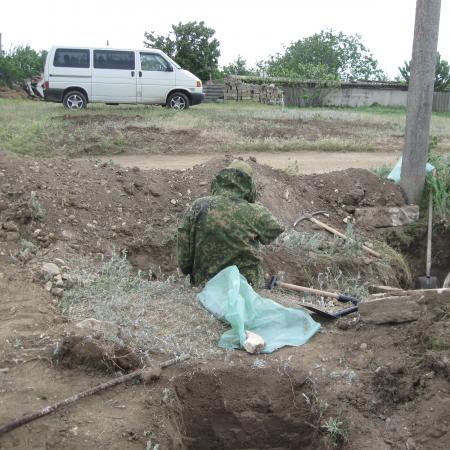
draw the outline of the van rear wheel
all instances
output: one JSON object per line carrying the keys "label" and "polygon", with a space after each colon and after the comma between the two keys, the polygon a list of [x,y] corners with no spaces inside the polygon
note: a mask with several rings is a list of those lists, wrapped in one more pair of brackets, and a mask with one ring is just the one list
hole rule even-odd
{"label": "van rear wheel", "polygon": [[80,110],[86,107],[87,105],[87,101],[86,96],[82,93],[78,91],[70,91],[64,96],[63,101],[65,108],[73,110]]}
{"label": "van rear wheel", "polygon": [[189,100],[187,96],[183,93],[179,92],[176,92],[171,94],[168,98],[166,106],[171,109],[178,110],[184,110],[189,108]]}

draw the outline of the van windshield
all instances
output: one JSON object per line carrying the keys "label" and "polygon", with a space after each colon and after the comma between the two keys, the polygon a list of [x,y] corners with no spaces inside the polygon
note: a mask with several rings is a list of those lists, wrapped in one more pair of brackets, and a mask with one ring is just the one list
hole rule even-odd
{"label": "van windshield", "polygon": [[166,54],[164,55],[177,69],[181,69],[181,66],[178,64],[172,59],[167,55]]}

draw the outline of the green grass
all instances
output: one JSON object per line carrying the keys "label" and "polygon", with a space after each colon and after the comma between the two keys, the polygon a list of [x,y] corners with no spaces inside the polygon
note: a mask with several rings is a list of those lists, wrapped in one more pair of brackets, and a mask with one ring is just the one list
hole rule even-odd
{"label": "green grass", "polygon": [[369,169],[370,171],[381,178],[382,178],[386,179],[392,170],[393,166],[387,165],[385,164],[381,166]]}
{"label": "green grass", "polygon": [[[242,152],[285,152],[297,150],[330,151],[344,152],[402,150],[405,116],[405,109],[380,107],[360,108],[298,108],[266,105],[248,102],[237,103],[232,101],[219,104],[202,104],[180,113],[157,106],[141,106],[131,105],[109,106],[101,104],[90,104],[85,111],[74,112],[65,110],[62,105],[28,100],[0,100],[0,148],[21,154],[46,156],[57,155],[81,156],[90,155],[113,155],[119,153],[205,153]],[[440,137],[438,150],[450,148],[450,114],[433,114],[431,133]]]}

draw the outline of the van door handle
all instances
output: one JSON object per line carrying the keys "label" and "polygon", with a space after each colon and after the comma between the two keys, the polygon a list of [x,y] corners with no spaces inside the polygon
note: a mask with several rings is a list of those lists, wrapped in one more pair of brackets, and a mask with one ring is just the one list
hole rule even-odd
{"label": "van door handle", "polygon": [[142,71],[139,71],[139,77],[142,77]]}
{"label": "van door handle", "polygon": [[135,75],[135,71],[131,71],[131,76],[134,77]]}

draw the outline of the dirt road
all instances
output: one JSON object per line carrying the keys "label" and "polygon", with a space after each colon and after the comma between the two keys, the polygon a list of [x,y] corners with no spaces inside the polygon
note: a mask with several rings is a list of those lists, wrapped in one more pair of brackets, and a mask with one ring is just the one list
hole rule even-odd
{"label": "dirt road", "polygon": [[[241,154],[240,156],[247,157],[251,155],[255,156],[259,164],[265,164],[277,169],[285,169],[290,166],[302,174],[320,173],[351,168],[372,168],[384,165],[393,165],[400,156],[400,152],[359,152],[355,153],[308,151],[297,151],[278,153],[261,152],[250,154]],[[120,155],[99,158],[103,161],[111,160],[116,164],[126,167],[132,167],[136,166],[142,169],[185,169],[190,168],[197,164],[205,163],[216,156],[211,154],[189,154],[185,155]]]}

